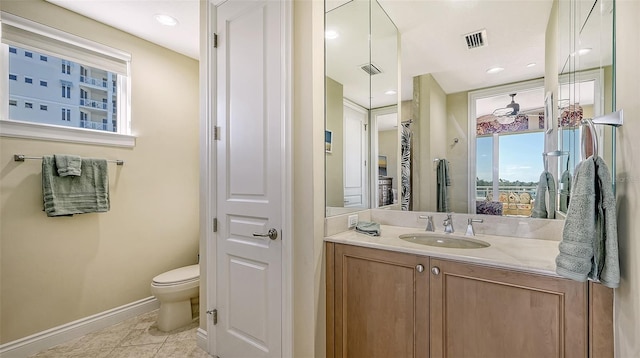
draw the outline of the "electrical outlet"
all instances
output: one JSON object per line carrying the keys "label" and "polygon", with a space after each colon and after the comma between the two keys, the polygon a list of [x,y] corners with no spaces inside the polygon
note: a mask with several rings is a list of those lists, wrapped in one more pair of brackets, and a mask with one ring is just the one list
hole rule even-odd
{"label": "electrical outlet", "polygon": [[348,218],[348,228],[352,228],[356,227],[358,220],[358,215],[356,214],[354,215],[349,215]]}

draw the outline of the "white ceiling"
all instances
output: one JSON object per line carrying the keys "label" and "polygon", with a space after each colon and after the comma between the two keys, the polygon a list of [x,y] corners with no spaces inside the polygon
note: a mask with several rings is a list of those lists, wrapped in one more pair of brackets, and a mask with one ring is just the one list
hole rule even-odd
{"label": "white ceiling", "polygon": [[[543,77],[545,54],[545,31],[553,0],[378,0],[401,34],[401,87],[403,100],[412,98],[413,76],[431,73],[446,93],[453,93]],[[46,0],[48,1],[193,58],[199,59],[199,0]],[[489,46],[480,49],[468,50],[463,39],[464,34],[486,28]],[[600,34],[598,27],[589,46],[595,49],[593,66],[610,63],[610,59],[601,60],[598,46],[610,46],[604,39],[610,34]],[[154,14],[168,14],[178,19],[179,24],[173,28],[161,25],[154,20]],[[385,76],[377,75],[376,83],[371,85],[383,92],[398,87],[395,80],[381,80]],[[343,59],[356,59],[358,46],[346,46],[340,50]],[[374,95],[375,107],[394,103],[396,96]],[[332,0],[331,7],[339,6],[333,11],[340,11],[353,5],[346,0]],[[492,75],[486,73],[487,68],[498,66],[506,68],[502,72]],[[389,72],[394,71],[384,58],[377,63]],[[591,9],[592,0],[579,0],[585,3],[584,10]],[[351,24],[357,23],[357,18],[350,16]],[[530,63],[537,63],[533,68],[525,67]],[[355,7],[362,0],[351,1]],[[603,7],[612,1],[603,0]],[[588,56],[584,56],[583,63],[589,61]],[[612,27],[603,22],[602,28]],[[345,97],[350,90],[345,87]]]}
{"label": "white ceiling", "polygon": [[[195,59],[199,59],[199,0],[45,0],[47,1],[101,22]],[[177,26],[170,27],[159,24],[153,17],[157,14],[164,14],[172,16],[178,20]]]}

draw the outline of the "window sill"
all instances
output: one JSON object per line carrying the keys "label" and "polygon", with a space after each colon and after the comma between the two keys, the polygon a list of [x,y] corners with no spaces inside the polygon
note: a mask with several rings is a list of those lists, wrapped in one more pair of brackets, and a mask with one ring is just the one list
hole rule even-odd
{"label": "window sill", "polygon": [[135,136],[116,133],[69,127],[34,123],[10,120],[0,120],[0,137],[9,137],[75,143],[99,145],[130,148],[135,147]]}

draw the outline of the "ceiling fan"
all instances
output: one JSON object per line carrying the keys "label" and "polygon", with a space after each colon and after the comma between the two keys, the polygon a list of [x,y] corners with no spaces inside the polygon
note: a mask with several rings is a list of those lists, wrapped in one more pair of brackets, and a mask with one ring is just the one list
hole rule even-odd
{"label": "ceiling fan", "polygon": [[511,102],[502,108],[495,109],[492,114],[495,116],[497,121],[502,124],[508,124],[513,123],[518,115],[527,115],[530,113],[538,114],[544,108],[536,108],[525,111],[520,112],[520,104],[515,101],[515,97],[518,93],[513,93],[508,95],[511,97]]}
{"label": "ceiling fan", "polygon": [[493,111],[493,115],[498,117],[505,116],[514,116],[518,114],[520,109],[520,104],[516,102],[515,101],[515,97],[518,93],[513,93],[508,95],[511,97],[511,102],[508,104],[503,108],[499,108]]}

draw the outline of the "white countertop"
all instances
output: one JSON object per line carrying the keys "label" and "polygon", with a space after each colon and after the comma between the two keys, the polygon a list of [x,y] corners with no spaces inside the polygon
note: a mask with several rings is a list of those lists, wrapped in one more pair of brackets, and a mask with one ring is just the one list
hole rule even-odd
{"label": "white countertop", "polygon": [[[436,247],[407,242],[399,238],[400,234],[421,233],[426,233],[420,229],[386,225],[381,225],[381,236],[377,237],[365,235],[352,230],[325,237],[325,241],[394,251],[480,264],[553,276],[557,277],[555,259],[558,254],[558,246],[559,242],[555,241],[477,234],[472,238],[488,242],[492,246],[476,249],[460,249]],[[465,237],[463,233],[455,232],[453,236]],[[440,231],[435,234],[445,234]]]}

